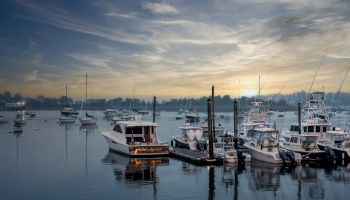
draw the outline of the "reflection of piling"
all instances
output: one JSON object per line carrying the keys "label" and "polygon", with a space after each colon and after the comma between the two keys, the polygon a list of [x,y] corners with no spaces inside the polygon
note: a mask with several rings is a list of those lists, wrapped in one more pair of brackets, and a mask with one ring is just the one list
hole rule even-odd
{"label": "reflection of piling", "polygon": [[210,168],[209,166],[209,190],[208,199],[211,200],[216,198],[214,198],[215,196],[215,169],[212,165]]}
{"label": "reflection of piling", "polygon": [[237,141],[238,139],[238,104],[236,99],[234,102],[234,135],[235,139],[234,142],[235,140],[234,146],[235,144],[235,149],[237,149],[238,145]]}
{"label": "reflection of piling", "polygon": [[213,145],[213,141],[212,124],[212,113],[211,109],[212,107],[212,102],[210,98],[209,98],[207,102],[208,116],[208,130],[209,146],[209,158],[212,159],[214,158]]}
{"label": "reflection of piling", "polygon": [[156,98],[154,95],[153,104],[153,122],[155,122],[155,118],[156,106]]}
{"label": "reflection of piling", "polygon": [[298,106],[298,124],[299,128],[298,131],[300,135],[301,133],[301,127],[302,129],[301,124],[301,104],[299,101]]}
{"label": "reflection of piling", "polygon": [[215,126],[215,111],[214,106],[215,102],[214,97],[215,96],[214,91],[214,83],[212,86],[212,98],[211,96],[212,100],[212,127],[213,137],[217,136],[216,135]]}

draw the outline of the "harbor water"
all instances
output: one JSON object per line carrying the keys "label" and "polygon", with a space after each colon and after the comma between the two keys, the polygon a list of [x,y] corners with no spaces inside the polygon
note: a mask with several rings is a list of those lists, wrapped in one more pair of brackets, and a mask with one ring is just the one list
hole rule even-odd
{"label": "harbor water", "polygon": [[[72,124],[58,124],[59,111],[35,111],[37,116],[29,119],[23,127],[23,133],[19,134],[13,133],[13,120],[17,112],[4,111],[0,114],[9,119],[8,123],[0,124],[0,200],[11,200],[24,199],[28,200],[83,199],[179,199],[183,200],[196,199],[319,199],[349,199],[350,191],[350,165],[346,163],[328,166],[313,166],[305,165],[288,168],[254,161],[244,166],[231,165],[227,164],[220,166],[197,166],[172,158],[143,159],[129,158],[109,151],[108,145],[100,132],[112,130],[111,121],[104,119],[102,111],[90,111],[98,117],[97,125],[81,127],[78,123]],[[176,112],[163,112],[155,119],[159,125],[157,132],[160,139],[169,143],[172,135],[180,134],[179,126],[183,124],[184,120],[175,120]],[[274,113],[271,117],[271,122],[275,122],[278,130],[288,127],[291,122],[296,122],[297,116],[292,112],[287,112],[285,117],[278,117],[278,113]],[[225,130],[232,131],[232,113],[217,113],[223,114],[223,118],[216,118],[216,125],[220,124],[224,126]],[[349,115],[338,114],[332,118],[334,123],[340,126],[347,126],[349,122]],[[150,114],[147,118],[152,119]]]}

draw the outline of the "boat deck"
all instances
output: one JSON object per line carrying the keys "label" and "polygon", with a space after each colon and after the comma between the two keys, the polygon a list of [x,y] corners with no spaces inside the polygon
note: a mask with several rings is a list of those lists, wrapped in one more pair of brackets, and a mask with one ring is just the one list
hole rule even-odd
{"label": "boat deck", "polygon": [[214,159],[210,159],[208,153],[205,151],[193,151],[188,149],[175,147],[172,147],[169,151],[170,156],[176,158],[190,162],[194,164],[201,165],[219,165],[223,164],[223,158],[216,156],[214,156]]}

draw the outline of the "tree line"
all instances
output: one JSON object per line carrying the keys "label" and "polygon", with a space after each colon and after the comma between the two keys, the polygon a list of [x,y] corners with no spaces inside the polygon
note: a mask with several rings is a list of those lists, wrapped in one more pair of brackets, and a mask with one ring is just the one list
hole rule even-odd
{"label": "tree line", "polygon": [[[64,96],[56,98],[40,95],[36,97],[24,97],[18,93],[12,94],[8,91],[0,92],[0,108],[5,109],[5,104],[9,102],[25,101],[27,109],[59,109],[69,105],[78,109],[82,106],[82,101],[75,101],[71,98]],[[84,107],[88,109],[104,109],[109,108],[143,110],[151,110],[153,105],[152,98],[148,100],[135,98],[124,98],[119,97],[111,99],[106,99],[102,98],[98,99],[88,99],[88,101],[84,103]],[[295,110],[298,102],[305,102],[306,94],[305,90],[300,92],[296,92],[288,95],[274,94],[260,97],[259,99],[269,105],[271,110],[278,111]],[[196,98],[172,98],[167,100],[157,101],[157,110],[162,110],[175,111],[181,109],[195,108],[199,111],[206,111],[208,96],[204,96]],[[350,101],[350,93],[341,93],[337,94],[333,93],[325,93],[325,104],[331,107],[348,106]],[[214,98],[216,112],[217,111],[232,111],[234,98],[228,95],[223,96],[219,95]],[[243,96],[236,99],[238,101],[240,109],[245,110],[249,109],[251,102],[256,101],[258,97],[249,97]]]}

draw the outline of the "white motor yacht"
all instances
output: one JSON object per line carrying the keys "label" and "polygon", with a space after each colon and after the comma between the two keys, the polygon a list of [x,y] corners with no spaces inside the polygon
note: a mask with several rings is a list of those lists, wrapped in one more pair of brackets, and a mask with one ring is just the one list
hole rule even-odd
{"label": "white motor yacht", "polygon": [[276,130],[272,128],[265,127],[257,127],[253,129],[253,135],[252,139],[244,144],[247,150],[253,159],[270,163],[280,164],[285,163],[301,163],[301,156],[299,153],[295,153],[287,150],[281,150],[279,147],[279,140],[274,137]]}
{"label": "white motor yacht", "polygon": [[111,150],[130,156],[163,156],[169,154],[169,146],[161,142],[158,137],[156,132],[157,124],[152,122],[137,120],[135,121],[120,121],[116,122],[112,131],[106,132],[101,133],[107,141]]}
{"label": "white motor yacht", "polygon": [[344,131],[339,128],[333,131],[328,131],[323,138],[323,140],[319,140],[318,139],[317,144],[321,151],[322,150],[326,151],[327,153],[327,150],[334,154],[337,160],[345,160],[350,161],[350,133]]}
{"label": "white motor yacht", "polygon": [[172,136],[172,141],[171,139],[172,146],[189,149],[192,150],[206,150],[206,142],[203,138],[203,129],[200,127],[192,126],[188,123],[184,124],[186,125],[180,127],[182,134],[177,136]]}

